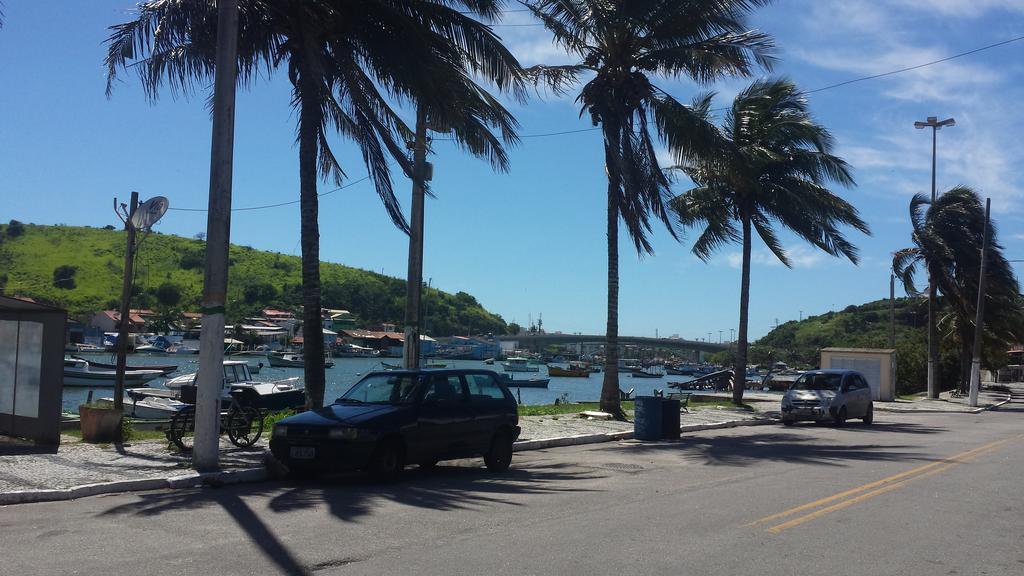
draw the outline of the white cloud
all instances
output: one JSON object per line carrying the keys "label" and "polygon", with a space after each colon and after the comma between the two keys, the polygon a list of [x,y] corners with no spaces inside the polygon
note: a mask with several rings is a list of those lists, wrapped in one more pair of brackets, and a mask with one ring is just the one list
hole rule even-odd
{"label": "white cloud", "polygon": [[[788,258],[793,268],[801,268],[805,269],[816,268],[832,257],[816,248],[802,244],[797,244],[784,248]],[[753,266],[776,267],[784,267],[783,263],[766,247],[751,251],[751,262]],[[733,268],[742,268],[742,252],[730,252],[725,255],[727,265]]]}

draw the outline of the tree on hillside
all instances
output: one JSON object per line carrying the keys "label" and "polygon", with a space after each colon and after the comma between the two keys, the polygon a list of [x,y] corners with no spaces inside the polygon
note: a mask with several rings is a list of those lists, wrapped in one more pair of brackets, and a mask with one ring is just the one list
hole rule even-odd
{"label": "tree on hillside", "polygon": [[[425,106],[461,147],[497,161],[504,155],[491,127],[509,134],[515,123],[497,100],[474,83],[472,77],[482,77],[502,90],[515,89],[522,69],[489,27],[466,15],[467,11],[489,19],[500,15],[501,0],[369,0],[361,2],[342,0],[239,0],[238,68],[240,84],[250,85],[260,72],[272,73],[284,68],[292,87],[292,106],[297,110],[302,263],[303,336],[306,350],[305,385],[311,407],[322,406],[325,380],[323,357],[317,185],[322,176],[341,184],[344,174],[327,138],[331,129],[353,140],[360,148],[369,176],[395,225],[404,231],[408,228],[391,185],[390,162],[396,162],[408,177],[412,172],[405,148],[413,133],[395,109],[394,102]],[[191,92],[196,84],[204,86],[212,81],[216,43],[217,4],[208,0],[149,0],[139,5],[138,19],[112,27],[106,61],[109,73],[108,94],[118,71],[136,63],[146,93],[154,99],[159,86],[166,82],[175,91]]]}
{"label": "tree on hillside", "polygon": [[182,301],[182,294],[181,287],[176,284],[169,282],[164,282],[155,290],[155,296],[158,303],[167,307],[175,307]]}
{"label": "tree on hillside", "polygon": [[[831,181],[846,187],[854,183],[844,160],[831,154],[833,138],[824,127],[814,122],[803,94],[790,81],[776,80],[756,81],[737,95],[710,150],[694,161],[686,162],[688,151],[672,149],[672,153],[683,162],[679,167],[696,185],[672,201],[672,207],[682,227],[703,227],[691,251],[706,262],[719,247],[735,242],[742,244],[741,290],[733,391],[734,402],[742,403],[748,354],[748,318],[753,231],[786,267],[792,266],[774,228],[779,224],[807,242],[833,256],[844,256],[856,264],[858,249],[845,238],[840,226],[849,226],[868,235],[870,231],[854,207],[824,186]],[[698,98],[695,109],[710,110],[711,95]]]}
{"label": "tree on hillside", "polygon": [[[900,278],[909,294],[916,295],[915,273],[919,265],[935,279],[947,312],[940,323],[946,338],[959,352],[961,390],[966,390],[972,358],[981,252],[985,215],[980,196],[971,188],[958,186],[939,196],[934,204],[923,194],[914,195],[910,204],[913,247],[898,250],[893,256],[893,271]],[[1024,314],[1018,282],[997,238],[996,226],[990,225],[989,249],[986,267],[986,303],[984,315],[985,362],[991,367],[998,351],[1011,342],[1019,342],[1024,335]]]}
{"label": "tree on hillside", "polygon": [[607,186],[607,233],[608,283],[604,381],[601,394],[601,409],[622,418],[618,373],[618,236],[620,219],[639,255],[653,252],[648,236],[652,230],[652,217],[672,230],[666,204],[670,193],[670,183],[659,167],[652,131],[668,140],[675,150],[686,155],[706,144],[708,128],[703,117],[654,84],[653,77],[688,78],[704,84],[726,75],[749,75],[755,62],[767,68],[772,41],[766,34],[748,30],[744,17],[755,7],[767,4],[769,0],[723,0],[715,2],[680,2],[676,0],[536,0],[527,4],[553,35],[555,42],[580,60],[578,64],[566,66],[538,66],[529,70],[555,90],[563,90],[582,76],[591,76],[576,98],[582,110],[602,132]]}
{"label": "tree on hillside", "polygon": [[20,221],[12,219],[9,222],[6,229],[6,236],[9,238],[15,238],[21,236],[24,232],[24,225]]}
{"label": "tree on hillside", "polygon": [[61,289],[70,290],[76,288],[76,282],[75,278],[78,268],[72,265],[62,265],[55,268],[52,275],[52,283],[54,287]]}

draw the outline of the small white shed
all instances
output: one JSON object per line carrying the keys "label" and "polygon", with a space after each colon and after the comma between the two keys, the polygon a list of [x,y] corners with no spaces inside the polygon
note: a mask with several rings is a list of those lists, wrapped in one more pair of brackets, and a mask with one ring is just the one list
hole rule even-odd
{"label": "small white shed", "polygon": [[893,401],[895,397],[896,371],[896,349],[836,348],[823,348],[821,352],[821,368],[826,369],[844,369],[855,370],[861,373],[866,379],[871,388],[873,399],[881,401]]}

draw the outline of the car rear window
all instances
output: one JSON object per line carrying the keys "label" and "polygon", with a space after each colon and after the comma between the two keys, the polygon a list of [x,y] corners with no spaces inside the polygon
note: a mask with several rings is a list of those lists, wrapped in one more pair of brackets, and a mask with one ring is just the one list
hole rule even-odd
{"label": "car rear window", "polygon": [[490,375],[484,374],[467,374],[466,381],[469,388],[470,395],[475,399],[480,398],[501,399],[505,399],[503,391]]}

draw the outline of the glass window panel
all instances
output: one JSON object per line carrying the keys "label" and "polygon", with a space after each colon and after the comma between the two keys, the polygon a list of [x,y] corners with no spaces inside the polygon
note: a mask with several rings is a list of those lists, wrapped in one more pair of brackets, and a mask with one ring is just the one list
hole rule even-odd
{"label": "glass window panel", "polygon": [[18,340],[17,336],[18,322],[9,320],[0,320],[0,414],[12,414],[14,409],[14,393],[17,349]]}
{"label": "glass window panel", "polygon": [[38,417],[39,399],[41,380],[41,370],[43,347],[43,324],[36,322],[20,322],[18,345],[16,393],[14,415],[33,418]]}

